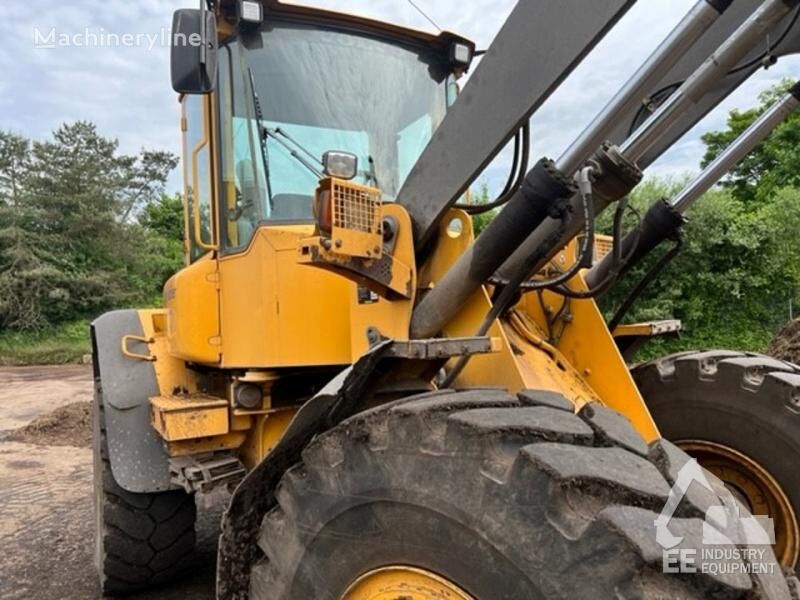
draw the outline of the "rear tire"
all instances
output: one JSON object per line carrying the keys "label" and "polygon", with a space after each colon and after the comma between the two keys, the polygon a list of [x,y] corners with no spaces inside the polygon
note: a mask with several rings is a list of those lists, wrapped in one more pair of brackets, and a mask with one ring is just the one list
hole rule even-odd
{"label": "rear tire", "polygon": [[[647,445],[624,417],[593,403],[575,415],[568,400],[549,392],[522,392],[517,397],[495,390],[443,391],[407,398],[357,415],[315,439],[302,453],[302,462],[287,471],[276,491],[277,504],[264,518],[257,543],[263,554],[251,571],[250,600],[352,599],[344,593],[362,576],[399,566],[421,569],[440,577],[477,600],[532,600],[538,598],[789,598],[789,593],[779,568],[767,575],[747,575],[727,564],[724,572],[669,575],[663,572],[661,547],[657,545],[654,522],[663,507],[677,472],[689,458],[666,440]],[[685,495],[669,528],[684,538],[679,548],[699,548],[706,508],[723,503],[716,494],[705,489]],[[397,597],[441,597],[426,589],[426,595],[401,594]]]}
{"label": "rear tire", "polygon": [[156,493],[131,493],[119,486],[113,476],[109,461],[100,384],[95,384],[94,437],[93,450],[94,460],[95,564],[100,580],[101,589],[104,594],[124,594],[174,581],[182,576],[189,566],[195,543],[194,525],[196,516],[194,497],[180,490]]}
{"label": "rear tire", "polygon": [[[772,510],[752,510],[759,514],[768,514],[774,520],[777,538],[776,552],[783,565],[797,573],[800,548],[800,533],[797,529],[797,517],[800,513],[800,471],[797,467],[800,456],[800,367],[759,354],[715,350],[703,352],[684,352],[639,365],[632,370],[632,374],[662,435],[687,450],[713,471],[748,504],[772,505]],[[756,477],[745,488],[747,471],[752,469],[747,462],[753,462],[766,472],[765,483],[760,483]],[[773,479],[779,490],[772,499],[767,498],[771,490],[769,479]],[[726,447],[745,457],[730,456],[725,457]]]}

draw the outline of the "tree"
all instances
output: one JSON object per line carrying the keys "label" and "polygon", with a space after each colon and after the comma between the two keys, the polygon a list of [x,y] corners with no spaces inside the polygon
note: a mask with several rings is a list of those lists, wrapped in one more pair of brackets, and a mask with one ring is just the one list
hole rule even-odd
{"label": "tree", "polygon": [[184,235],[184,226],[183,203],[181,194],[171,195],[162,194],[159,199],[146,205],[142,211],[139,220],[140,224],[147,229],[168,239],[182,243]]}
{"label": "tree", "polygon": [[[477,205],[486,205],[492,201],[490,194],[488,183],[484,180],[479,183],[477,191],[470,192],[470,204]],[[488,225],[497,213],[497,209],[493,209],[486,212],[480,213],[472,216],[474,235],[477,237]]]}
{"label": "tree", "polygon": [[[753,202],[760,203],[771,196],[780,188],[800,185],[800,113],[795,112],[773,131],[771,135],[738,164],[722,184],[730,189],[734,197],[755,206]],[[701,139],[706,145],[706,151],[702,163],[704,167],[712,161],[765,111],[781,98],[794,83],[790,80],[786,80],[760,94],[758,107],[743,111],[734,109],[729,113],[726,130],[709,132],[703,135]]]}
{"label": "tree", "polygon": [[160,293],[163,283],[183,265],[184,257],[184,227],[183,202],[180,195],[162,195],[157,201],[147,204],[143,209],[139,218],[146,250],[140,255],[143,259],[140,270],[147,273],[146,280],[151,282],[148,287],[154,295]]}
{"label": "tree", "polygon": [[[800,255],[800,241],[796,233],[800,228],[800,190],[786,187],[756,207],[748,206],[724,187],[709,192],[689,211],[683,250],[647,289],[626,319],[631,322],[675,317],[683,320],[684,330],[683,338],[663,349],[661,341],[651,352],[656,355],[679,349],[721,347],[745,350],[763,350],[776,328],[785,320],[787,303],[800,285],[800,267],[796,258]],[[666,243],[604,296],[601,305],[607,314],[611,314],[632,287],[666,250]],[[631,202],[641,212],[659,198],[672,196],[680,186],[674,181],[650,179],[633,193]]]}
{"label": "tree", "polygon": [[41,272],[42,265],[32,246],[32,240],[27,233],[35,222],[35,213],[26,201],[24,184],[30,170],[30,142],[17,134],[0,131],[0,315],[6,315],[0,321],[9,326],[28,324],[35,326],[42,325],[42,316],[35,306],[26,297],[26,292],[36,295],[41,293],[37,281],[26,281],[25,274]]}
{"label": "tree", "polygon": [[0,325],[20,329],[40,328],[50,324],[92,315],[111,307],[134,304],[150,298],[163,282],[162,275],[154,273],[145,255],[153,249],[153,237],[135,220],[147,206],[160,199],[168,175],[178,161],[169,153],[144,151],[134,156],[119,154],[117,142],[100,136],[92,123],[78,122],[58,128],[50,140],[32,143],[8,133],[0,134]]}

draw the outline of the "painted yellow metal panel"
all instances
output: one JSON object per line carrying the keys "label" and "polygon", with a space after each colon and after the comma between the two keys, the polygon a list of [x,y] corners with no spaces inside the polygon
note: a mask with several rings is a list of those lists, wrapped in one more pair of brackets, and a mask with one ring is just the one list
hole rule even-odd
{"label": "painted yellow metal panel", "polygon": [[160,396],[151,398],[151,414],[153,426],[166,441],[177,441],[222,435],[228,433],[229,428],[228,413],[228,403],[226,399],[198,394],[175,396]]}
{"label": "painted yellow metal panel", "polygon": [[372,327],[379,332],[381,336],[401,341],[407,340],[416,289],[416,272],[413,267],[415,263],[411,222],[407,212],[400,206],[395,204],[385,204],[383,209],[384,215],[394,217],[398,225],[397,238],[393,254],[395,264],[404,266],[402,276],[410,278],[408,285],[412,295],[408,298],[396,298],[391,300],[378,296],[372,296],[369,302],[362,302],[353,297],[350,309],[350,362],[354,362],[369,349],[367,330]]}
{"label": "painted yellow metal panel", "polygon": [[167,454],[172,457],[187,456],[204,453],[227,450],[236,450],[240,448],[246,439],[246,432],[232,431],[226,434],[210,437],[166,442]]}
{"label": "painted yellow metal panel", "polygon": [[168,333],[170,345],[170,352],[173,356],[189,361],[208,364],[217,364],[220,359],[220,339],[217,261],[207,255],[181,270],[168,280],[164,288],[164,298],[167,311]]}
{"label": "painted yellow metal panel", "polygon": [[272,449],[282,436],[297,411],[296,406],[283,409],[279,409],[254,417],[255,423],[241,449],[240,459],[247,468],[251,468],[258,464]]}
{"label": "painted yellow metal panel", "polygon": [[[546,317],[536,293],[524,294],[513,311],[489,330],[489,334],[500,338],[502,347],[499,353],[472,357],[464,370],[455,381],[457,386],[496,385],[515,391],[525,388],[551,390],[561,393],[575,404],[576,410],[588,402],[599,401],[625,414],[648,441],[658,438],[658,432],[596,305],[592,300],[569,301],[569,317],[562,332],[550,344]],[[461,211],[451,210],[442,221],[434,255],[420,274],[421,286],[432,286],[473,240],[470,218]],[[490,307],[488,292],[484,289],[477,291],[445,329],[446,336],[475,335]],[[546,291],[543,301],[553,315],[565,300],[560,296]],[[554,258],[561,270],[574,261],[574,244]],[[571,284],[583,290],[583,280],[576,277]]]}
{"label": "painted yellow metal panel", "polygon": [[[593,299],[577,299],[565,300],[563,296],[548,291],[543,293],[540,300],[538,294],[533,293],[525,294],[517,307],[539,325],[540,329],[544,334],[547,321],[545,310],[552,315],[562,310],[563,303],[568,302],[562,315],[568,313],[568,318],[552,326],[559,327],[559,332],[553,332],[558,338],[556,346],[567,362],[603,403],[627,416],[638,431],[648,442],[660,437],[654,422],[630,375],[628,368],[618,349],[599,309]],[[574,243],[554,259],[562,268],[572,263],[574,254]],[[569,288],[576,290],[585,290],[586,286],[580,274],[569,281]]]}
{"label": "painted yellow metal panel", "polygon": [[[249,247],[242,253],[223,257],[219,260],[222,367],[270,368],[296,366],[345,365],[353,362],[368,348],[366,328],[372,326],[386,336],[406,340],[412,300],[389,301],[381,297],[359,304],[358,284],[341,276],[300,261],[298,251],[302,240],[314,234],[313,224],[303,225],[272,225],[258,228]],[[399,206],[386,206],[385,214],[394,214],[404,224],[399,235],[409,237],[405,242],[398,241],[398,247],[406,248],[396,259],[414,265],[408,218]]]}
{"label": "painted yellow metal panel", "polygon": [[258,228],[249,247],[243,253],[220,257],[220,312],[222,340],[222,366],[227,367],[265,367],[346,364],[350,362],[350,338],[349,307],[355,296],[355,284],[333,274],[297,264],[297,249],[300,240],[314,232],[311,225],[275,225]]}
{"label": "painted yellow metal panel", "polygon": [[153,364],[161,396],[173,394],[175,390],[179,390],[183,393],[197,393],[197,377],[196,372],[188,369],[184,360],[178,358],[171,354],[170,348],[168,313],[167,309],[141,309],[138,313],[145,337],[150,341],[148,345],[150,353],[156,359]]}

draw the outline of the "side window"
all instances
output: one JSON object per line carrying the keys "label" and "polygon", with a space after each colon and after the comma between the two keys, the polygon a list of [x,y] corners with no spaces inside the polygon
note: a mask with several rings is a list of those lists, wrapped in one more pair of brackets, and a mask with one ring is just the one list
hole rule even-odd
{"label": "side window", "polygon": [[262,201],[264,179],[260,164],[255,155],[259,143],[255,122],[234,117],[237,108],[244,104],[243,94],[247,91],[234,83],[239,71],[234,72],[235,55],[229,46],[223,46],[220,51],[218,101],[220,129],[222,193],[221,206],[221,233],[225,250],[242,249],[247,245],[259,221],[263,218]]}
{"label": "side window", "polygon": [[191,263],[213,248],[213,225],[211,167],[210,160],[208,96],[188,95],[183,98],[184,136],[183,150],[184,178],[184,190],[187,213],[186,219],[189,244],[189,256]]}

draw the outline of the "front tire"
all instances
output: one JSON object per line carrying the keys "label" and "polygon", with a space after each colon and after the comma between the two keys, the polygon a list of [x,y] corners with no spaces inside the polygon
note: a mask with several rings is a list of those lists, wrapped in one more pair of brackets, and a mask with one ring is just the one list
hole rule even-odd
{"label": "front tire", "polygon": [[189,566],[194,547],[196,510],[194,497],[180,490],[156,493],[132,493],[120,487],[113,477],[109,460],[100,384],[96,382],[95,388],[93,456],[94,462],[95,562],[103,594],[125,594],[174,581],[183,576]]}
{"label": "front tire", "polygon": [[800,471],[797,467],[800,456],[800,367],[759,354],[716,350],[676,354],[640,365],[632,369],[632,374],[662,435],[696,457],[703,466],[717,475],[734,494],[754,514],[766,515],[773,519],[776,537],[775,554],[787,569],[797,572],[800,552],[800,530],[797,517],[800,513]]}
{"label": "front tire", "polygon": [[[356,415],[314,440],[302,453],[302,462],[286,472],[276,492],[277,504],[264,518],[258,542],[263,555],[251,571],[250,600],[357,599],[348,592],[375,575],[372,598],[419,598],[460,597],[457,592],[444,596],[436,585],[417,585],[396,575],[405,569],[478,600],[558,598],[789,598],[782,575],[749,575],[731,565],[714,573],[664,574],[661,547],[657,545],[654,522],[665,503],[675,476],[689,458],[665,440],[647,446],[625,418],[595,403],[575,415],[568,400],[549,392],[524,392],[516,396],[493,390],[443,391],[414,397]],[[715,493],[684,496],[669,527],[683,538],[681,548],[699,548],[704,514],[709,506],[723,504]]]}

